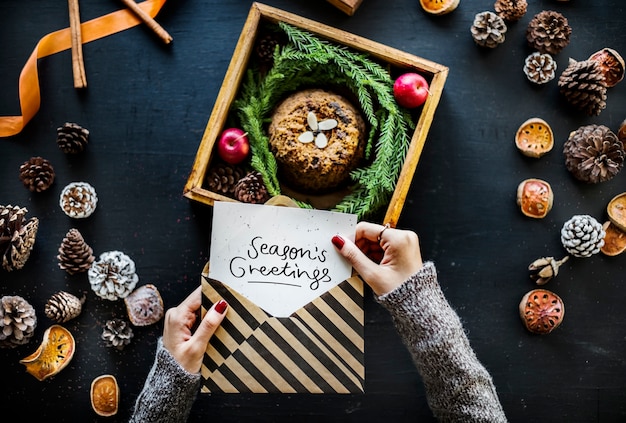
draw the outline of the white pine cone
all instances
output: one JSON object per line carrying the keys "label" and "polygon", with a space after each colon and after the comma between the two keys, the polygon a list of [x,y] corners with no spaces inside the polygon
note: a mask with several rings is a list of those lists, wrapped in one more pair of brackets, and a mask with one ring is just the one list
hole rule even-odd
{"label": "white pine cone", "polygon": [[561,241],[568,253],[576,257],[589,257],[594,254],[598,253],[604,244],[604,238],[606,233],[601,224],[594,218],[588,215],[575,215],[564,224],[561,230]]}
{"label": "white pine cone", "polygon": [[550,54],[535,52],[525,58],[524,72],[529,80],[537,84],[544,84],[554,79],[556,74],[557,64]]}
{"label": "white pine cone", "polygon": [[101,254],[98,260],[94,261],[88,271],[88,276],[91,288],[99,297],[113,301],[127,297],[134,289],[139,279],[136,273],[134,261],[127,255],[119,251],[109,251]]}
{"label": "white pine cone", "polygon": [[474,21],[471,27],[471,33],[474,40],[478,45],[483,47],[494,48],[505,41],[505,34],[507,31],[507,27],[503,19],[492,11],[485,11],[475,15]]}
{"label": "white pine cone", "polygon": [[79,219],[89,217],[96,209],[98,198],[94,187],[85,182],[72,182],[65,187],[61,194],[59,204],[63,211],[70,217]]}
{"label": "white pine cone", "polygon": [[35,309],[22,296],[3,296],[0,300],[0,348],[13,348],[19,345],[23,345],[27,343],[33,335],[37,324],[37,319]]}

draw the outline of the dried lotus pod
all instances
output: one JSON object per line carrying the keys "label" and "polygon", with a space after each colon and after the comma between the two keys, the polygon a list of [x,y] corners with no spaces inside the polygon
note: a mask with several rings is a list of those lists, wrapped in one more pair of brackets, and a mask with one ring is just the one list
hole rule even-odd
{"label": "dried lotus pod", "polygon": [[519,305],[519,314],[527,330],[536,334],[548,334],[558,327],[563,321],[565,310],[563,301],[556,293],[543,289],[534,289],[525,294],[522,298]]}
{"label": "dried lotus pod", "polygon": [[20,363],[25,365],[26,371],[32,375],[40,381],[44,380],[55,375],[67,366],[73,357],[75,350],[75,341],[71,332],[62,326],[56,324],[49,327],[44,333],[42,342],[35,352],[21,360]]}
{"label": "dried lotus pod", "polygon": [[21,165],[19,169],[19,179],[23,182],[24,186],[32,192],[42,192],[48,189],[53,184],[55,177],[55,171],[50,161],[38,156],[36,157],[32,157]]}
{"label": "dried lotus pod", "polygon": [[544,120],[538,117],[534,117],[527,120],[521,124],[516,133],[515,138],[516,147],[526,156],[536,158],[540,157],[551,151],[554,145],[554,136],[550,125]]}
{"label": "dried lotus pod", "polygon": [[626,192],[614,196],[609,202],[607,206],[607,212],[609,219],[615,226],[623,231],[626,231]]}
{"label": "dried lotus pod", "polygon": [[547,53],[534,52],[526,57],[523,70],[529,81],[538,84],[544,84],[554,79],[556,75],[557,66],[557,62],[553,59],[551,55]]}
{"label": "dried lotus pod", "polygon": [[589,60],[598,62],[600,71],[604,76],[604,82],[607,87],[612,87],[616,85],[624,78],[625,70],[625,64],[624,60],[618,52],[610,48],[604,48],[590,55]]}
{"label": "dried lotus pod", "polygon": [[565,256],[562,260],[555,260],[554,257],[543,257],[534,261],[529,265],[528,270],[531,271],[531,279],[534,280],[537,285],[543,285],[545,284],[558,275],[559,267],[569,260],[569,256]]}
{"label": "dried lotus pod", "polygon": [[124,299],[130,321],[134,326],[145,326],[153,324],[160,320],[164,315],[164,307],[162,298],[156,286],[150,284],[146,284],[136,289]]}
{"label": "dried lotus pod", "polygon": [[470,29],[473,38],[476,44],[482,47],[494,48],[505,41],[505,34],[507,31],[507,26],[503,19],[495,13],[490,11],[486,11],[476,14],[472,25]]}
{"label": "dried lotus pod", "polygon": [[63,189],[60,196],[59,204],[61,208],[67,216],[78,219],[89,217],[96,209],[98,198],[94,187],[86,182],[72,182]]}
{"label": "dried lotus pod", "polygon": [[626,250],[626,233],[619,228],[609,220],[603,224],[603,228],[606,234],[604,240],[604,244],[599,251],[608,256],[616,256],[620,254]]}
{"label": "dried lotus pod", "polygon": [[523,214],[530,217],[539,219],[545,217],[552,208],[554,196],[552,189],[549,183],[543,180],[534,178],[523,180],[518,186],[517,191],[517,203],[520,207]]}
{"label": "dried lotus pod", "polygon": [[108,417],[117,414],[120,400],[120,393],[119,386],[115,377],[112,375],[105,374],[94,379],[91,384],[90,395],[91,404],[94,411],[101,416]]}
{"label": "dried lotus pod", "polygon": [[127,255],[120,251],[106,251],[100,255],[98,260],[94,261],[88,271],[88,276],[91,288],[99,297],[113,301],[127,296],[132,292],[136,285],[139,278],[137,274],[134,261]]}

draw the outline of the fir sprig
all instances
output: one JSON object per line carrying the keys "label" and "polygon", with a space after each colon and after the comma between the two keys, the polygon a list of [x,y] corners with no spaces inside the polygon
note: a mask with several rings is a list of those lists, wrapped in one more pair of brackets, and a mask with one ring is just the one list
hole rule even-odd
{"label": "fir sprig", "polygon": [[[258,70],[250,69],[233,106],[238,112],[242,127],[249,135],[252,153],[251,166],[261,174],[270,194],[280,195],[280,186],[277,175],[278,166],[269,146],[269,140],[266,130],[272,110],[284,95],[301,87],[315,85],[346,86],[355,95],[370,126],[365,151],[366,159],[371,159],[368,166],[355,169],[350,176],[354,183],[350,192],[333,210],[356,214],[360,220],[372,215],[388,203],[397,183],[410,141],[409,131],[415,127],[410,115],[405,109],[400,109],[394,99],[392,90],[393,82],[387,70],[367,55],[321,39],[308,32],[281,22],[278,27],[287,35],[289,43],[281,48],[276,47],[273,66],[262,76]],[[300,206],[311,207],[303,202]]]}

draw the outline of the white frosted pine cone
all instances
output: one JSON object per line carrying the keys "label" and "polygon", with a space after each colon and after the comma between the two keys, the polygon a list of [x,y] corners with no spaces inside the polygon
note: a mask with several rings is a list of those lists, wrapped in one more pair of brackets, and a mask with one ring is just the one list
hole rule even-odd
{"label": "white frosted pine cone", "polygon": [[136,270],[134,261],[127,255],[120,251],[109,251],[101,254],[98,260],[94,261],[88,271],[88,277],[92,289],[99,297],[113,301],[127,297],[134,289],[139,279]]}
{"label": "white frosted pine cone", "polygon": [[588,215],[575,215],[564,224],[561,231],[561,240],[564,247],[570,254],[576,257],[588,257],[599,252],[604,245],[604,240],[606,233],[601,224],[594,218]]}
{"label": "white frosted pine cone", "polygon": [[65,187],[61,192],[59,204],[65,214],[72,218],[80,219],[89,217],[95,210],[97,205],[98,199],[96,192],[93,186],[86,182],[72,182]]}

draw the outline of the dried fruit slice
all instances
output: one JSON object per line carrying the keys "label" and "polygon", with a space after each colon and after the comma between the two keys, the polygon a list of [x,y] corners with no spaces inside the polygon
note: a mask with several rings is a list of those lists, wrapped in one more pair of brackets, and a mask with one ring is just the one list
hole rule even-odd
{"label": "dried fruit slice", "polygon": [[47,378],[55,375],[68,365],[72,358],[75,350],[75,341],[70,331],[59,325],[51,325],[44,333],[42,342],[35,352],[21,360],[20,363],[26,365],[26,371],[41,381]]}
{"label": "dried fruit slice", "polygon": [[626,192],[625,192],[618,195],[611,199],[607,207],[607,212],[609,219],[615,226],[623,231],[626,231]]}
{"label": "dried fruit slice", "polygon": [[106,374],[107,375],[102,375],[94,379],[91,384],[90,396],[92,408],[98,415],[107,417],[115,415],[118,410],[120,394],[118,384],[114,376]]}
{"label": "dried fruit slice", "polygon": [[615,256],[620,254],[626,250],[626,233],[621,230],[610,221],[606,221],[603,225],[603,228],[606,234],[604,238],[604,245],[599,249],[602,253],[608,256]]}
{"label": "dried fruit slice", "polygon": [[518,185],[517,192],[517,203],[520,207],[523,214],[529,217],[536,218],[544,218],[552,208],[554,195],[551,187],[549,183],[540,179],[531,178],[523,181]]}
{"label": "dried fruit slice", "polygon": [[515,142],[518,149],[525,155],[529,157],[538,158],[551,151],[554,145],[554,136],[551,127],[547,122],[540,118],[535,117],[527,120],[518,128],[515,137]]}
{"label": "dried fruit slice", "polygon": [[525,326],[530,332],[538,334],[548,334],[559,326],[563,319],[565,311],[562,299],[556,293],[543,289],[534,289],[524,295],[519,305],[519,310],[520,316]]}
{"label": "dried fruit slice", "polygon": [[430,14],[437,15],[441,15],[449,13],[456,9],[458,7],[460,0],[420,0],[420,4],[424,11]]}
{"label": "dried fruit slice", "polygon": [[604,82],[607,87],[613,87],[624,78],[625,70],[625,62],[618,52],[610,48],[604,48],[590,55],[589,59],[599,63],[601,71],[604,76]]}
{"label": "dried fruit slice", "polygon": [[134,326],[145,326],[153,324],[160,320],[164,315],[164,307],[162,298],[157,288],[151,284],[147,284],[136,289],[124,299],[130,321]]}

